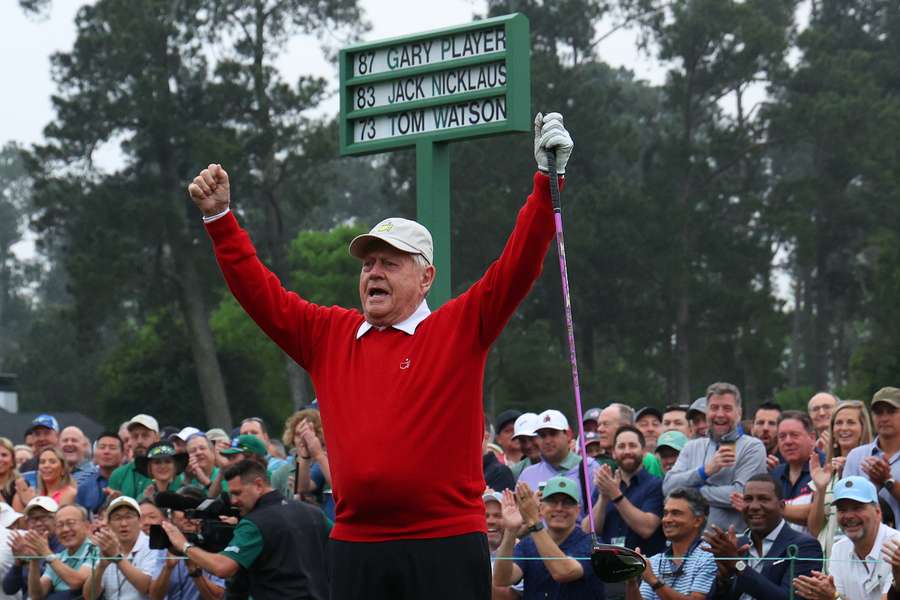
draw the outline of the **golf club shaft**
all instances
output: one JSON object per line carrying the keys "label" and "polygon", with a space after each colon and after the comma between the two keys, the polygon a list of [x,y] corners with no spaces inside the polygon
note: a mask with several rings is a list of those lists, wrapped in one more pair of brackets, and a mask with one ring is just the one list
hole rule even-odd
{"label": "golf club shaft", "polygon": [[588,456],[586,450],[582,408],[574,333],[574,328],[568,279],[566,257],[561,214],[560,196],[556,166],[556,154],[555,149],[548,149],[547,153],[551,195],[556,233],[556,241],[559,260],[568,344],[576,406],[578,425],[580,450],[582,458],[581,465],[585,483],[585,500],[593,542],[598,543],[592,514],[593,510],[591,495],[591,474],[587,465]]}

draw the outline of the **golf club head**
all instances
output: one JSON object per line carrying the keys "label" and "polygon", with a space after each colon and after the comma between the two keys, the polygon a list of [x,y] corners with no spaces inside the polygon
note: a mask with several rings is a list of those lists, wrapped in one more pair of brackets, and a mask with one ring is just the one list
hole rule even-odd
{"label": "golf club head", "polygon": [[601,544],[597,544],[592,548],[591,559],[591,564],[594,572],[598,578],[607,583],[622,582],[640,576],[648,565],[642,556],[630,549],[620,546]]}

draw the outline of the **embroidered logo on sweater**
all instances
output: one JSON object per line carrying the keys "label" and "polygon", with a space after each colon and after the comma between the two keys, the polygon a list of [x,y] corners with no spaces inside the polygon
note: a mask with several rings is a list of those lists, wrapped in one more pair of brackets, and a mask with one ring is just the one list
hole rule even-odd
{"label": "embroidered logo on sweater", "polygon": [[410,360],[411,359],[407,358],[400,363],[400,369],[403,370],[408,369],[410,366]]}

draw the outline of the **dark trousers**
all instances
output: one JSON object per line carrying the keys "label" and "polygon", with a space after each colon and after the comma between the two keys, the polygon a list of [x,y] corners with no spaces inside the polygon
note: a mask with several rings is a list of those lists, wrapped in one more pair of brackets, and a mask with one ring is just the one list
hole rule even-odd
{"label": "dark trousers", "polygon": [[330,541],[331,600],[491,600],[491,575],[490,556],[486,536],[481,532],[445,538],[375,542],[356,542]]}

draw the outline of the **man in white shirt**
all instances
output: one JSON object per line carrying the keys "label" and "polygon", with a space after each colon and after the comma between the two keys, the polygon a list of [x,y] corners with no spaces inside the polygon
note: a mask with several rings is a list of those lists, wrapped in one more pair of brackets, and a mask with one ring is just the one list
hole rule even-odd
{"label": "man in white shirt", "polygon": [[900,532],[883,524],[876,488],[866,477],[850,476],[839,480],[834,487],[834,501],[839,526],[843,529],[845,537],[833,545],[829,568],[831,576],[816,571],[809,577],[798,577],[794,583],[795,590],[807,600],[881,600],[885,598],[892,584],[892,565],[881,558],[882,548],[889,540],[900,538]]}
{"label": "man in white shirt", "polygon": [[106,511],[107,528],[100,529],[90,538],[100,550],[101,558],[89,581],[84,584],[84,596],[86,600],[94,600],[102,595],[107,600],[143,600],[148,599],[153,570],[158,552],[149,548],[149,539],[141,530],[140,507],[134,499],[126,496],[120,496],[111,502]]}

